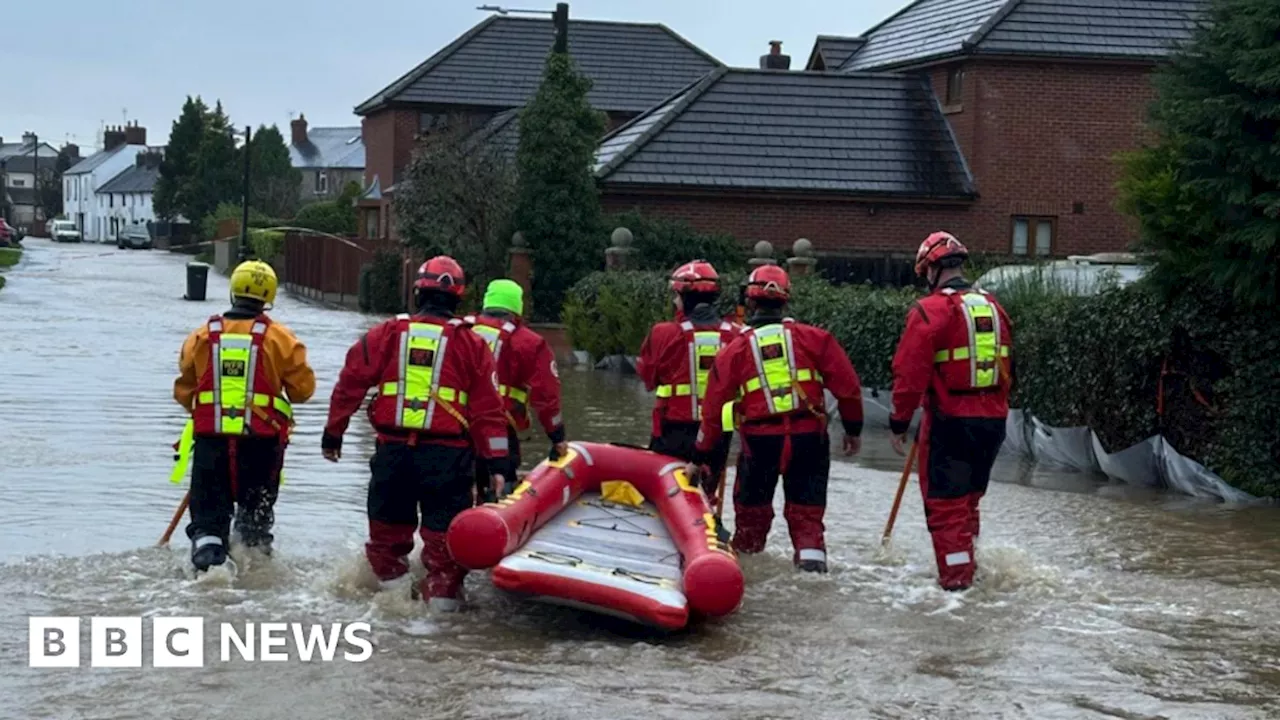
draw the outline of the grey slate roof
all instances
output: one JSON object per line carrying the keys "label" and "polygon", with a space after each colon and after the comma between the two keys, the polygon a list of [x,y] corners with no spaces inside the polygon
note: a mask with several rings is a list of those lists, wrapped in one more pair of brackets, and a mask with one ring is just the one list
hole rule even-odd
{"label": "grey slate roof", "polygon": [[362,129],[358,125],[349,127],[319,127],[307,128],[307,145],[290,145],[289,149],[291,164],[296,168],[306,168],[325,169],[332,168],[363,169],[365,165],[365,148],[362,137]]}
{"label": "grey slate roof", "polygon": [[135,164],[126,169],[96,189],[96,193],[145,193],[152,192],[159,175],[159,167],[152,168],[142,167]]}
{"label": "grey slate roof", "polygon": [[[544,63],[554,41],[554,29],[550,20],[492,15],[354,110],[363,115],[386,103],[429,103],[508,108],[521,106],[534,94],[540,82]],[[589,97],[593,106],[604,111],[641,112],[722,63],[661,24],[640,24],[570,19],[569,52],[594,85]]]}
{"label": "grey slate roof", "polygon": [[1207,0],[1023,0],[1011,4],[1009,11],[977,44],[978,51],[988,53],[1042,54],[1084,56],[1130,56],[1138,58],[1154,58],[1166,55],[1173,46],[1190,38],[1197,22],[1207,8]]}
{"label": "grey slate roof", "polygon": [[[861,38],[823,35],[818,35],[805,69],[834,71],[838,69],[858,50],[866,43],[865,39]],[[821,65],[815,66],[817,60],[821,60]]]}
{"label": "grey slate roof", "polygon": [[[12,155],[3,158],[5,171],[17,173],[32,173],[35,165],[36,156],[29,151],[27,154],[17,155]],[[39,165],[42,169],[55,170],[57,162],[57,153],[46,154],[42,147],[39,157]]]}
{"label": "grey slate roof", "polygon": [[15,205],[34,205],[36,200],[36,193],[35,188],[25,187],[8,187],[3,189],[7,192],[10,202]]}
{"label": "grey slate roof", "polygon": [[863,35],[867,43],[840,68],[844,70],[891,69],[968,53],[1079,57],[1101,57],[1148,60],[1162,58],[1177,44],[1187,40],[1209,0],[916,0]]}
{"label": "grey slate roof", "polygon": [[520,138],[519,117],[520,107],[497,114],[467,139],[469,143],[485,142],[491,144],[499,156],[511,163],[515,163]]}
{"label": "grey slate roof", "polygon": [[609,186],[651,185],[753,190],[836,192],[855,195],[961,199],[974,196],[973,180],[926,78],[897,74],[792,72],[722,68],[606,137],[598,150],[596,176]]}
{"label": "grey slate roof", "polygon": [[102,151],[89,156],[67,170],[64,175],[68,175],[81,174],[90,172],[115,155],[124,149],[127,145],[120,145],[108,151]]}
{"label": "grey slate roof", "polygon": [[[0,158],[7,158],[20,153],[32,153],[32,146],[30,143],[0,143]],[[47,143],[41,142],[39,156],[51,155],[56,156],[58,151],[55,147]]]}

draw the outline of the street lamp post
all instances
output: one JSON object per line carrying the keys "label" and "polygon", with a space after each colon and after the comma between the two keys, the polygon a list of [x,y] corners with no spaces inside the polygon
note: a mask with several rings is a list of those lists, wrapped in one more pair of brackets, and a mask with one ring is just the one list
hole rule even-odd
{"label": "street lamp post", "polygon": [[249,208],[250,198],[250,156],[251,126],[246,126],[245,136],[242,187],[242,209],[239,258],[240,263],[249,260],[252,254],[249,246],[248,237]]}

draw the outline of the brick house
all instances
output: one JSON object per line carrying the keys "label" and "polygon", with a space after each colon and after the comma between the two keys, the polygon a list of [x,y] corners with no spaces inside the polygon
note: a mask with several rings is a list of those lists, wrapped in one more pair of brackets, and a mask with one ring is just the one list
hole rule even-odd
{"label": "brick house", "polygon": [[607,210],[633,209],[682,218],[705,230],[728,230],[746,241],[768,240],[783,248],[799,237],[808,237],[819,251],[844,254],[912,252],[927,232],[943,227],[957,233],[974,249],[999,254],[1060,256],[1125,249],[1135,235],[1129,222],[1114,209],[1115,153],[1136,147],[1143,138],[1145,114],[1153,95],[1150,72],[1175,44],[1188,38],[1207,0],[918,0],[857,38],[819,36],[804,71],[761,70],[717,72],[604,139],[598,169]]}
{"label": "brick house", "polygon": [[[365,194],[360,200],[362,237],[395,237],[396,231],[390,200],[419,136],[458,118],[512,144],[518,142],[515,113],[537,90],[545,60],[552,47],[555,35],[552,20],[492,15],[354,109],[361,116],[365,155]],[[589,102],[609,116],[611,128],[623,124],[723,64],[663,25],[581,20],[569,20],[569,53],[593,83]]]}

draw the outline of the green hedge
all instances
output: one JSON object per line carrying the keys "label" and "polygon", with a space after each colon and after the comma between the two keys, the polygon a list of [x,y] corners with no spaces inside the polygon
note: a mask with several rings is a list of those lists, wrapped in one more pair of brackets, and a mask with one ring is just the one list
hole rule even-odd
{"label": "green hedge", "polygon": [[358,301],[360,309],[365,312],[384,314],[393,314],[405,311],[404,295],[401,291],[403,258],[397,253],[380,251],[375,254],[373,261],[363,266],[359,275]]}
{"label": "green hedge", "polygon": [[693,258],[701,258],[711,263],[721,272],[740,269],[745,265],[746,255],[739,241],[728,233],[702,233],[683,221],[644,215],[636,210],[604,217],[604,232],[609,236],[617,227],[626,227],[633,235],[633,252],[629,259],[636,270],[673,270]]}
{"label": "green hedge", "polygon": [[[1014,327],[1016,375],[1013,403],[1053,426],[1088,426],[1096,430],[1107,451],[1119,450],[1161,433],[1181,452],[1199,460],[1233,485],[1256,495],[1280,496],[1280,436],[1275,429],[1280,410],[1280,318],[1247,316],[1222,297],[1192,292],[1170,305],[1144,283],[1085,297],[1063,295],[1048,288],[1026,288],[1001,295]],[[813,277],[796,281],[790,313],[799,320],[828,328],[842,343],[867,387],[888,388],[892,381],[890,363],[908,310],[918,291],[831,285]],[[575,346],[598,356],[621,352],[635,355],[651,322],[671,315],[665,272],[593,273],[569,291],[564,317]],[[721,311],[728,312],[736,300],[736,289],[723,294]],[[1164,376],[1164,414],[1157,414],[1157,395]],[[735,289],[741,276],[727,275],[725,287]]]}

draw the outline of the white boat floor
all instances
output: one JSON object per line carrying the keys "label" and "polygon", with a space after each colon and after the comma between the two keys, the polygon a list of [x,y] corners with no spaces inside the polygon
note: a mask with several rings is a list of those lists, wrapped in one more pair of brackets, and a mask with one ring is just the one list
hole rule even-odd
{"label": "white boat floor", "polygon": [[599,493],[584,493],[578,500],[566,508],[533,535],[522,548],[512,555],[557,565],[600,570],[635,581],[650,584],[660,578],[681,587],[681,557],[655,507],[647,502],[638,508],[604,501]]}

